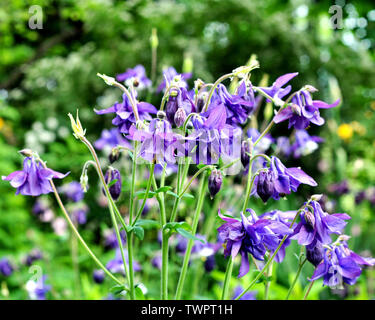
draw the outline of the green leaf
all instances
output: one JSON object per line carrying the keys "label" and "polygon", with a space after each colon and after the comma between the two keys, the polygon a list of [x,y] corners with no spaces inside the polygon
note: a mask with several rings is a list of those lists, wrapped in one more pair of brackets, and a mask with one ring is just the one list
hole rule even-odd
{"label": "green leaf", "polygon": [[134,226],[132,229],[132,230],[137,237],[141,240],[145,239],[144,238],[144,229],[140,226]]}
{"label": "green leaf", "polygon": [[184,237],[189,239],[201,241],[203,243],[207,243],[202,239],[198,238],[186,230],[182,228],[176,228],[176,231]]}
{"label": "green leaf", "polygon": [[111,181],[107,184],[108,188],[109,188],[115,184],[118,180],[119,179],[115,179]]}
{"label": "green leaf", "polygon": [[110,292],[116,295],[119,295],[122,291],[127,290],[124,285],[116,285],[110,288]]}
{"label": "green leaf", "polygon": [[189,193],[184,193],[183,198],[185,197],[188,198],[194,199],[195,197],[195,196]]}
{"label": "green leaf", "polygon": [[160,228],[160,223],[154,220],[141,219],[137,221],[135,225],[137,226],[144,227],[142,228],[146,229]]}
{"label": "green leaf", "polygon": [[[139,190],[141,191],[137,191],[134,195],[134,197],[138,197],[140,199],[144,199],[146,194],[146,190]],[[155,194],[156,193],[150,190],[148,194],[148,197],[146,198],[152,198]]]}
{"label": "green leaf", "polygon": [[136,299],[139,300],[145,300],[145,298],[143,292],[139,286],[137,286],[135,287],[135,291]]}
{"label": "green leaf", "polygon": [[155,191],[155,193],[166,192],[172,189],[172,187],[170,186],[163,186],[165,187],[161,187]]}
{"label": "green leaf", "polygon": [[178,198],[178,195],[175,193],[169,190],[170,191],[165,192],[168,194],[173,196],[174,197]]}

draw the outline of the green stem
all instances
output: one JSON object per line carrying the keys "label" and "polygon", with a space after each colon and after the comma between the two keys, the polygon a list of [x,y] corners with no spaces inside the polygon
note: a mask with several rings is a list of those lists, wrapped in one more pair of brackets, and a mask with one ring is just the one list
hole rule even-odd
{"label": "green stem", "polygon": [[[69,225],[80,242],[85,249],[91,257],[104,272],[119,285],[123,285],[123,283],[114,276],[100,261],[91,250],[83,239],[71,220],[69,215],[66,210],[63,204],[55,186],[52,180],[50,180],[50,183],[56,199]],[[43,166],[46,168],[45,164],[42,162]]]}
{"label": "green stem", "polygon": [[[186,276],[192,248],[194,244],[194,239],[189,239],[182,266],[178,282],[175,296],[175,300],[179,300],[181,297],[182,291],[184,284]],[[193,218],[192,229],[191,233],[194,235],[196,234],[199,218],[202,208],[205,196],[207,184],[206,173],[205,171],[202,177],[199,190],[196,210]]]}
{"label": "green stem", "polygon": [[225,275],[223,288],[222,292],[222,296],[221,298],[222,300],[226,300],[228,296],[228,293],[230,284],[230,280],[232,275],[232,271],[234,262],[234,260],[230,255],[226,270]]}
{"label": "green stem", "polygon": [[312,288],[315,281],[314,279],[312,282],[311,280],[311,282],[303,299],[303,300],[307,300],[309,294]]}
{"label": "green stem", "polygon": [[296,275],[292,284],[288,291],[287,295],[285,299],[286,300],[288,300],[293,290],[296,283],[297,283],[298,279],[303,267],[307,260],[306,257],[302,262],[300,261],[298,270],[297,271]]}
{"label": "green stem", "polygon": [[202,112],[206,112],[208,108],[210,101],[214,92],[214,91],[219,84],[223,81],[233,76],[233,73],[230,73],[222,76],[218,79],[216,81],[211,88],[209,92],[209,94],[204,106],[202,109]]}
{"label": "green stem", "polygon": [[271,282],[269,279],[272,275],[273,265],[273,261],[269,266],[266,273],[267,280],[265,285],[264,300],[268,300],[269,298],[269,290]]}
{"label": "green stem", "polygon": [[180,199],[185,194],[192,183],[201,173],[208,169],[212,167],[212,165],[206,165],[197,171],[189,181],[182,192],[178,195]]}

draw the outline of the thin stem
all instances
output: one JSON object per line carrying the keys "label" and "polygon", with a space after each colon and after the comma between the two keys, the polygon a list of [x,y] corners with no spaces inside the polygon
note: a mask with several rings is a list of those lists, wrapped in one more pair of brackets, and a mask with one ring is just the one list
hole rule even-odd
{"label": "thin stem", "polygon": [[209,168],[213,167],[210,165],[206,165],[197,171],[189,181],[182,192],[178,195],[180,199],[184,195],[192,183],[200,174]]}
{"label": "thin stem", "polygon": [[[91,250],[83,239],[71,220],[69,215],[66,210],[63,204],[55,186],[52,180],[50,180],[50,183],[56,199],[69,225],[80,242],[85,249],[91,257],[104,272],[119,285],[123,285],[123,283],[114,276],[100,261]],[[46,168],[45,163],[41,162],[44,167]]]}
{"label": "thin stem", "polygon": [[202,112],[206,112],[208,108],[210,101],[214,92],[214,91],[219,84],[223,81],[227,79],[232,77],[233,75],[233,73],[230,73],[222,76],[218,79],[216,81],[211,88],[209,92],[209,94],[204,106],[202,109]]}
{"label": "thin stem", "polygon": [[315,281],[314,279],[313,282],[312,280],[305,295],[303,299],[303,300],[307,300],[309,294],[312,288]]}
{"label": "thin stem", "polygon": [[[194,239],[189,239],[186,250],[178,282],[175,296],[175,300],[179,300],[181,297],[182,291],[184,284],[186,276],[192,248],[194,244]],[[192,229],[191,233],[194,235],[196,234],[199,218],[202,208],[205,197],[207,182],[206,176],[207,176],[206,172],[202,175],[199,191],[197,205],[195,213],[193,218]]]}
{"label": "thin stem", "polygon": [[289,289],[286,297],[285,300],[288,300],[293,290],[296,283],[297,283],[298,279],[303,267],[307,260],[306,257],[302,262],[300,261],[298,269],[296,275],[290,288]]}
{"label": "thin stem", "polygon": [[73,234],[72,232],[70,238],[71,242],[71,251],[73,267],[74,271],[75,281],[75,288],[76,292],[78,292],[80,297],[82,294],[80,278],[80,274],[78,256],[77,237],[73,236]]}
{"label": "thin stem", "polygon": [[234,260],[230,255],[226,270],[225,275],[223,288],[221,300],[226,300],[228,295],[229,287],[230,283],[230,279],[232,275],[232,271],[234,262]]}
{"label": "thin stem", "polygon": [[[267,262],[263,268],[253,280],[249,285],[236,299],[237,300],[241,298],[247,291],[251,289],[253,285],[254,285],[267,269],[280,249],[284,243],[288,236],[289,235],[285,235],[281,241],[279,245],[271,257]],[[302,209],[301,209],[299,210],[298,210],[290,226],[290,230],[291,229],[298,217]]]}
{"label": "thin stem", "polygon": [[269,279],[272,275],[273,267],[273,261],[269,266],[266,273],[267,281],[265,285],[264,301],[269,299],[269,290],[271,282]]}
{"label": "thin stem", "polygon": [[[174,222],[175,220],[176,219],[178,206],[181,198],[180,197],[176,197],[174,203],[172,211],[170,218],[170,222]],[[181,179],[182,169],[182,164],[179,163],[178,166],[177,178],[176,191],[177,196],[180,192]]]}

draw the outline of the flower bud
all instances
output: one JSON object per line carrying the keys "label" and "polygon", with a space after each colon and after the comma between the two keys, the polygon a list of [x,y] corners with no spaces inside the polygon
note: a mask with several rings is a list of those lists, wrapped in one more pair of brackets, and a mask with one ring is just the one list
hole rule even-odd
{"label": "flower bud", "polygon": [[307,225],[312,229],[314,229],[315,225],[315,219],[314,215],[311,211],[307,210],[308,211],[305,211],[304,215],[304,219]]}
{"label": "flower bud", "polygon": [[250,146],[249,141],[246,141],[246,140],[242,142],[241,149],[241,159],[242,165],[246,168],[249,164],[250,158],[249,153],[250,155]]}
{"label": "flower bud", "polygon": [[119,148],[115,147],[113,148],[112,148],[111,152],[108,157],[109,161],[111,164],[115,162],[120,159],[121,154]]}
{"label": "flower bud", "polygon": [[[108,186],[113,180],[117,181],[109,187],[109,191],[113,200],[117,200],[119,197],[121,193],[121,187],[122,185],[120,172],[116,169],[112,167],[109,167],[105,175],[105,180]],[[104,188],[103,191],[105,193]]]}
{"label": "flower bud", "polygon": [[220,170],[214,169],[211,173],[208,180],[208,187],[211,198],[212,199],[220,190],[222,183],[222,174]]}
{"label": "flower bud", "polygon": [[269,198],[273,195],[274,189],[274,183],[272,175],[269,171],[265,172],[266,171],[261,171],[259,174],[258,178],[257,187],[257,193],[264,203],[266,203]]}
{"label": "flower bud", "polygon": [[163,111],[159,110],[157,113],[157,118],[160,119],[164,120],[166,117],[166,113]]}
{"label": "flower bud", "polygon": [[322,245],[318,240],[313,247],[306,246],[306,257],[309,262],[316,267],[317,266],[319,265],[324,258],[324,249]]}
{"label": "flower bud", "polygon": [[158,46],[159,41],[158,43],[157,29],[155,28],[152,29],[152,34],[150,38],[150,40],[151,48],[156,49]]}
{"label": "flower bud", "polygon": [[174,116],[174,123],[175,123],[177,127],[182,127],[186,119],[186,113],[184,109],[179,107]]}
{"label": "flower bud", "polygon": [[95,283],[99,284],[103,283],[105,276],[105,274],[103,270],[99,269],[98,270],[94,270],[93,275],[93,279]]}
{"label": "flower bud", "polygon": [[322,199],[323,195],[324,194],[315,194],[311,196],[311,200],[313,201],[317,201],[318,202]]}
{"label": "flower bud", "polygon": [[21,153],[20,154],[26,157],[32,157],[33,153],[34,152],[30,149],[23,149],[17,152]]}

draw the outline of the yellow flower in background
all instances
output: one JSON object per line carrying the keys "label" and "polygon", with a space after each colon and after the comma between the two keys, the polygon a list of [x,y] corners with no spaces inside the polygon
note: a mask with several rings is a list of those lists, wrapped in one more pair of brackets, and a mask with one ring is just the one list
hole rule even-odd
{"label": "yellow flower in background", "polygon": [[353,129],[351,125],[349,124],[342,124],[338,127],[337,132],[337,133],[341,139],[345,140],[349,140],[353,135]]}
{"label": "yellow flower in background", "polygon": [[4,121],[3,118],[0,118],[0,131],[2,129],[4,125]]}

